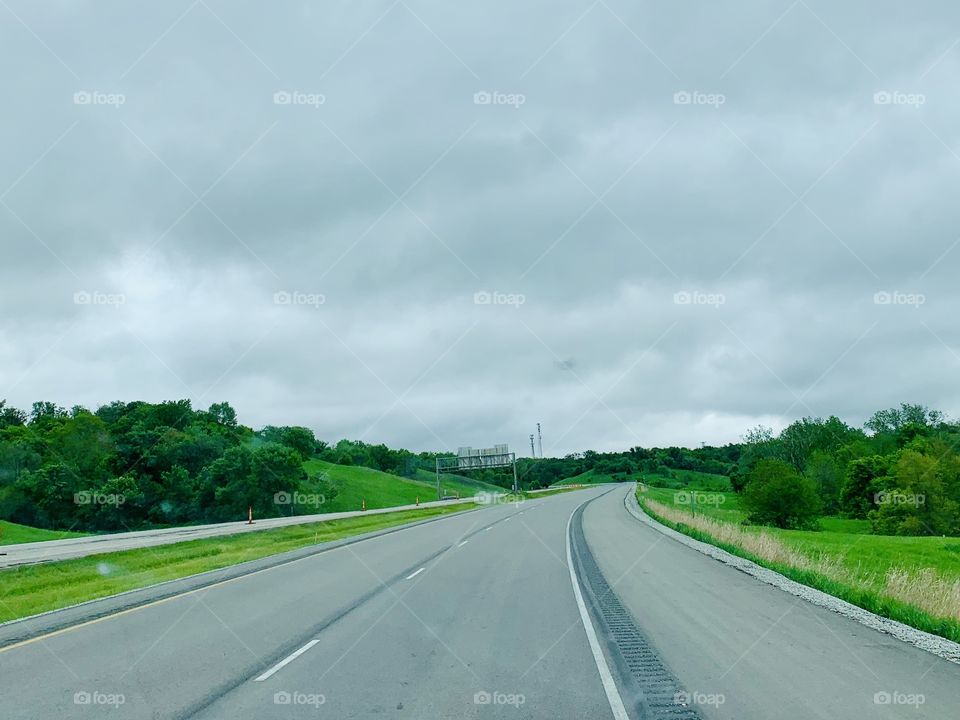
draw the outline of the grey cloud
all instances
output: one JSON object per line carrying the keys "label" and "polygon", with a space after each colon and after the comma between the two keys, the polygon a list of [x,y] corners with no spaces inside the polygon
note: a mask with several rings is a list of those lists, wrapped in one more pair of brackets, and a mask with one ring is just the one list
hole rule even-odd
{"label": "grey cloud", "polygon": [[[0,28],[0,51],[13,71],[0,80],[7,110],[0,119],[0,235],[4,259],[0,266],[0,396],[21,407],[45,397],[65,405],[189,396],[201,405],[228,398],[248,424],[304,423],[329,440],[348,435],[419,449],[507,441],[522,451],[532,424],[542,421],[551,452],[650,444],[733,441],[758,421],[780,426],[801,415],[837,413],[857,423],[876,408],[907,400],[958,413],[955,275],[960,253],[954,188],[960,167],[955,79],[960,66],[960,17],[952,5],[784,3],[690,5],[625,3],[493,5],[457,7],[422,0],[394,5],[384,2],[285,6],[216,2],[194,6],[61,3],[50,9],[15,1]],[[123,94],[123,104],[73,103],[82,91]],[[77,303],[77,292],[123,295],[120,306]],[[323,296],[323,304],[276,304],[276,292]],[[323,95],[323,102],[275,104],[281,91]]]}

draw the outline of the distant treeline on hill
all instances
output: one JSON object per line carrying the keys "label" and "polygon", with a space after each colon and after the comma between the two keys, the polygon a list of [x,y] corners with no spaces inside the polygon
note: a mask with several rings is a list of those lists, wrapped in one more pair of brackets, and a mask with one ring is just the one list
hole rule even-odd
{"label": "distant treeline on hill", "polygon": [[[322,476],[309,478],[302,463],[311,459],[365,467],[410,478],[434,468],[437,453],[417,453],[344,439],[331,446],[302,426],[266,427],[257,431],[238,423],[236,412],[228,403],[215,403],[206,410],[195,410],[188,399],[158,403],[115,401],[92,412],[79,406],[68,410],[49,402],[34,402],[29,414],[0,402],[0,518],[38,527],[84,531],[134,529],[167,525],[241,519],[251,507],[259,518],[297,511],[296,507],[277,507],[276,494],[302,492],[334,497],[338,489]],[[814,527],[821,513],[869,520],[878,534],[960,535],[960,426],[921,405],[906,405],[875,413],[861,430],[833,417],[799,419],[777,434],[762,426],[747,432],[742,442],[718,447],[632,448],[622,452],[582,452],[560,458],[518,459],[518,475],[523,489],[541,488],[586,474],[593,479],[645,482],[673,488],[696,484],[709,490],[735,489],[753,521],[787,527]],[[513,478],[510,472],[486,470],[471,474],[471,478],[509,488]]]}
{"label": "distant treeline on hill", "polygon": [[122,530],[169,525],[243,519],[251,507],[258,518],[300,511],[295,507],[277,505],[276,494],[312,493],[332,500],[338,489],[322,477],[309,478],[302,467],[305,460],[319,459],[344,465],[360,465],[403,476],[414,476],[419,468],[434,468],[435,453],[414,453],[345,439],[332,447],[304,427],[267,427],[257,431],[239,424],[235,410],[227,403],[212,404],[207,410],[195,410],[188,399],[154,404],[143,402],[114,402],[93,412],[80,406],[67,410],[47,401],[34,403],[29,414],[0,402],[0,518],[36,527],[79,531]]}
{"label": "distant treeline on hill", "polygon": [[778,434],[761,426],[748,431],[740,444],[692,449],[674,447],[648,449],[637,447],[618,453],[583,452],[562,458],[522,462],[524,484],[541,487],[584,474],[615,481],[642,480],[650,485],[722,490],[721,483],[741,494],[741,503],[751,522],[789,528],[815,529],[822,514],[869,520],[875,533],[893,535],[960,535],[960,424],[948,421],[942,413],[921,405],[903,404],[898,408],[877,411],[860,430],[835,417],[799,419]]}

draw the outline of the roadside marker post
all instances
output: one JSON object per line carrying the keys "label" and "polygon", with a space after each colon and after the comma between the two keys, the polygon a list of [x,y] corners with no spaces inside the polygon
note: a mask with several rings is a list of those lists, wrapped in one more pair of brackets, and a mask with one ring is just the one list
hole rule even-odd
{"label": "roadside marker post", "polygon": [[254,524],[253,518],[252,507],[253,506],[248,506],[248,520],[247,524],[250,525]]}

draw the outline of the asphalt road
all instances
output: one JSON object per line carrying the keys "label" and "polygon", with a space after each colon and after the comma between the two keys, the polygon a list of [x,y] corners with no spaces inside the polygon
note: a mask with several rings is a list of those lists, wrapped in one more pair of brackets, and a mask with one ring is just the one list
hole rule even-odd
{"label": "asphalt road", "polygon": [[[617,718],[617,701],[634,714],[638,702],[600,614],[584,621],[568,563],[568,523],[579,504],[595,498],[582,513],[583,536],[611,588],[704,718],[954,718],[960,708],[960,667],[798,600],[641,526],[622,507],[625,488],[603,486],[450,517],[337,549],[0,650],[0,717],[7,718],[484,718]],[[877,692],[923,694],[923,705],[874,704]]]}
{"label": "asphalt road", "polygon": [[227,522],[192,526],[107,534],[0,546],[0,568],[77,558],[97,554],[164,545],[205,538],[253,532],[294,525],[307,524],[364,515],[372,515],[428,507],[452,505],[471,501],[472,497],[467,499],[423,502],[419,505],[408,505],[361,511],[351,511],[258,519],[251,525],[244,521]]}

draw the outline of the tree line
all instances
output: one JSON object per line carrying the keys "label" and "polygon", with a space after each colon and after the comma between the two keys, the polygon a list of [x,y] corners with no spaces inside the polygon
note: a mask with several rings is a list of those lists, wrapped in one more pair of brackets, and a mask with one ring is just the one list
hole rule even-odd
{"label": "tree line", "polygon": [[215,403],[206,410],[195,410],[187,399],[154,404],[145,402],[114,402],[92,411],[79,406],[69,410],[46,401],[34,403],[29,413],[0,403],[0,518],[37,527],[84,531],[136,529],[166,525],[242,519],[251,506],[259,517],[290,513],[297,508],[277,506],[276,495],[310,491],[332,497],[337,489],[322,479],[308,479],[302,463],[326,449],[309,429],[300,427],[269,427],[257,432],[238,423],[235,410],[227,403]]}
{"label": "tree line", "polygon": [[[215,403],[205,410],[194,409],[188,399],[157,403],[116,401],[92,411],[82,407],[66,409],[45,401],[34,403],[28,413],[0,402],[0,518],[37,527],[85,531],[118,530],[241,519],[251,507],[258,517],[317,510],[277,502],[278,494],[334,497],[338,487],[323,476],[306,474],[303,462],[315,458],[342,465],[364,466],[407,478],[435,467],[435,459],[452,453],[415,452],[345,439],[330,446],[306,427],[270,426],[257,430],[241,425],[230,403]],[[878,411],[859,429],[836,417],[799,419],[777,434],[762,426],[748,431],[741,442],[718,447],[631,448],[622,452],[585,451],[558,458],[518,458],[518,475],[523,489],[539,489],[590,471],[620,481],[640,480],[669,486],[690,482],[688,472],[718,477],[738,492],[751,522],[798,528],[815,528],[822,514],[869,520],[875,533],[910,535],[960,535],[960,425],[919,404]],[[470,474],[475,479],[510,488],[513,473],[489,470]]]}
{"label": "tree line", "polygon": [[757,427],[745,435],[740,461],[731,478],[735,490],[741,493],[741,502],[753,521],[780,526],[801,528],[816,527],[819,515],[830,515],[869,520],[874,533],[892,535],[960,535],[960,424],[948,421],[942,413],[917,404],[903,404],[899,407],[878,411],[860,428],[852,427],[836,417],[799,419],[775,435],[769,428]]}

